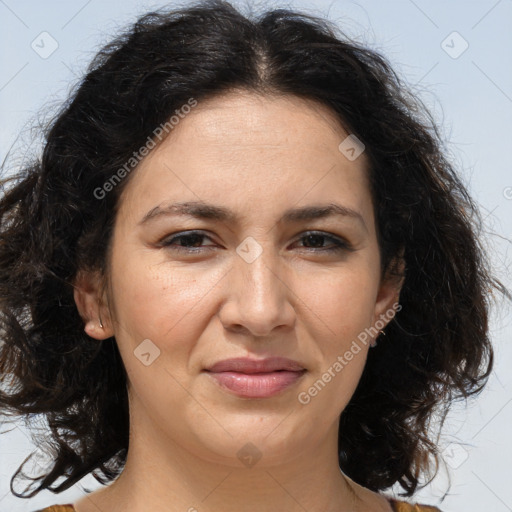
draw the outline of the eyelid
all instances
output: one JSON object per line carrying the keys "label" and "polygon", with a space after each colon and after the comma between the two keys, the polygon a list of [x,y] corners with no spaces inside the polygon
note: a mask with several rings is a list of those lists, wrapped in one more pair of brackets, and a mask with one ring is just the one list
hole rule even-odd
{"label": "eyelid", "polygon": [[[178,231],[174,233],[165,236],[158,242],[158,246],[163,246],[161,247],[170,246],[170,242],[183,237],[196,235],[204,237],[209,239],[213,242],[212,236],[207,232],[200,230],[187,230],[183,231]],[[184,249],[186,247],[181,247]],[[176,246],[179,247],[181,246]]]}
{"label": "eyelid", "polygon": [[334,242],[334,243],[346,248],[346,250],[354,250],[352,244],[345,238],[328,232],[315,230],[310,230],[301,233],[299,238],[296,240],[300,240],[304,237],[314,235],[321,236]]}

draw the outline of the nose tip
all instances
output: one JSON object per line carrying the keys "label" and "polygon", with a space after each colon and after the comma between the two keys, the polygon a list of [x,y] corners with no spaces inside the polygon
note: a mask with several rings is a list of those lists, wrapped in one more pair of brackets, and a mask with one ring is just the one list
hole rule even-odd
{"label": "nose tip", "polygon": [[252,323],[246,322],[246,325],[238,324],[227,326],[225,326],[226,330],[233,332],[237,334],[242,334],[249,335],[255,338],[268,338],[274,330],[280,326],[265,328],[262,322],[258,325],[252,321]]}
{"label": "nose tip", "polygon": [[220,320],[226,329],[238,333],[244,333],[261,338],[269,336],[275,329],[283,329],[293,327],[295,320],[295,313],[291,300],[291,287],[285,283],[276,264],[271,268],[261,256],[250,263],[244,261],[238,262],[231,271],[230,279],[226,283],[226,299],[219,313]]}

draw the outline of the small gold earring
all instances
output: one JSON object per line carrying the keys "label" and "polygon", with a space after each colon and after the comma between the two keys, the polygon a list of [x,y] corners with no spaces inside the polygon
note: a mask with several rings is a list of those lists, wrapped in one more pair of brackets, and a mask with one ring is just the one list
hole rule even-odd
{"label": "small gold earring", "polygon": [[101,316],[99,316],[99,324],[100,328],[102,328],[103,330],[104,327],[102,323]]}

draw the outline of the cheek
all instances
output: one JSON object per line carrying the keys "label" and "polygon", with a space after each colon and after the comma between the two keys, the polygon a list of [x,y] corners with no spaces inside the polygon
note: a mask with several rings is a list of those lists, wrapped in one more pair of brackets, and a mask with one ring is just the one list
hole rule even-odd
{"label": "cheek", "polygon": [[323,276],[316,276],[314,282],[303,280],[299,293],[307,307],[303,312],[309,311],[306,327],[309,331],[308,336],[316,341],[312,347],[319,364],[315,365],[314,372],[301,389],[304,393],[302,403],[309,403],[314,410],[323,411],[322,421],[327,424],[338,416],[348,403],[355,390],[365,366],[370,339],[364,331],[371,326],[375,305],[375,299],[377,284],[374,270],[365,264],[342,267]]}
{"label": "cheek", "polygon": [[170,350],[179,359],[179,353],[187,353],[199,337],[209,316],[206,311],[208,294],[222,278],[225,272],[220,269],[216,270],[173,266],[165,262],[151,262],[148,254],[136,254],[132,258],[118,258],[113,266],[112,283],[113,308],[116,325],[115,335],[121,351],[132,352],[144,339],[149,339],[161,350]]}
{"label": "cheek", "polygon": [[374,314],[376,293],[378,283],[375,277],[375,271],[365,264],[342,267],[321,275],[317,273],[314,277],[302,279],[297,288],[297,294],[314,316],[318,325],[323,327],[325,332],[335,345],[339,345],[349,341],[370,325]]}

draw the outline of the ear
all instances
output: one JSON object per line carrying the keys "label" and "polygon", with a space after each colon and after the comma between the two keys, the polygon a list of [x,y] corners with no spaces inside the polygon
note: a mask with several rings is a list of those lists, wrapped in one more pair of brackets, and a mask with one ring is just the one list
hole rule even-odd
{"label": "ear", "polygon": [[387,271],[380,284],[376,300],[373,323],[379,330],[383,330],[388,323],[392,320],[396,312],[400,310],[399,301],[400,293],[405,277],[405,261],[403,258],[404,251],[402,250],[399,256],[395,257],[391,262]]}
{"label": "ear", "polygon": [[85,324],[84,331],[91,337],[98,340],[104,340],[114,335],[110,313],[107,304],[104,281],[99,271],[88,271],[80,270],[74,281],[74,299],[79,313]]}

